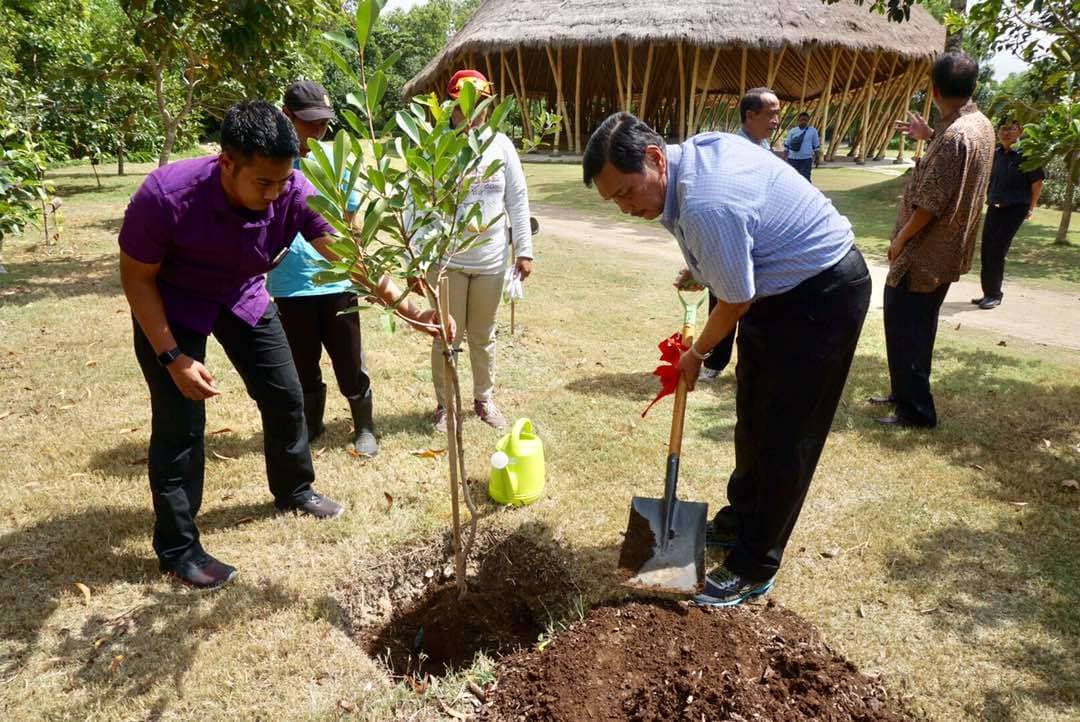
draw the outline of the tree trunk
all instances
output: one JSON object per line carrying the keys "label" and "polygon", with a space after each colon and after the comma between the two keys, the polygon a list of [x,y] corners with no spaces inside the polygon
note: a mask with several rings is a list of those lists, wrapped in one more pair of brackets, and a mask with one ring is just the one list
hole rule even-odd
{"label": "tree trunk", "polygon": [[159,157],[159,167],[167,164],[176,140],[177,132],[177,128],[179,120],[166,124],[164,141],[162,147]]}
{"label": "tree trunk", "polygon": [[118,141],[117,146],[117,176],[124,176],[125,172],[124,161],[125,161],[124,154],[125,148],[122,136]]}
{"label": "tree trunk", "polygon": [[[459,597],[463,597],[467,593],[466,574],[466,552],[463,546],[461,530],[459,491],[465,479],[459,478],[461,449],[459,445],[461,440],[460,426],[461,416],[457,370],[453,356],[451,343],[444,343],[444,391],[447,402],[447,423],[448,459],[450,474],[452,520],[452,540],[454,557],[455,579]],[[438,308],[441,328],[445,337],[450,326],[449,303],[449,280],[445,277],[439,279],[438,296]],[[467,485],[463,488],[468,495]]]}
{"label": "tree trunk", "polygon": [[[962,52],[963,30],[958,30],[948,34],[945,41],[945,52]],[[967,0],[950,0],[950,9],[960,15],[965,15],[966,12]]]}
{"label": "tree trunk", "polygon": [[1068,245],[1067,236],[1070,224],[1076,184],[1075,180],[1077,173],[1077,164],[1080,160],[1080,155],[1074,151],[1071,156],[1067,166],[1066,185],[1064,196],[1062,215],[1054,243],[1056,245]]}
{"label": "tree trunk", "polygon": [[94,173],[98,189],[102,188],[99,172],[98,174],[97,168],[98,162],[96,158],[91,158],[91,163],[92,169]]}

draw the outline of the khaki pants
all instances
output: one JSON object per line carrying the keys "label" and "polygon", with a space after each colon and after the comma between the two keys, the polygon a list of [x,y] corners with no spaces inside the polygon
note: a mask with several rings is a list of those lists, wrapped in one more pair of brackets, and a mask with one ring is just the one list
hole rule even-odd
{"label": "khaki pants", "polygon": [[[504,277],[502,273],[490,274],[473,274],[450,269],[447,273],[449,281],[449,312],[458,325],[453,348],[460,349],[463,341],[467,339],[473,380],[473,400],[485,401],[491,399],[494,391],[496,317],[503,291]],[[444,391],[444,343],[438,339],[433,342],[431,359],[433,380],[438,403],[445,408],[447,404]],[[432,273],[427,280],[435,285],[436,279]]]}

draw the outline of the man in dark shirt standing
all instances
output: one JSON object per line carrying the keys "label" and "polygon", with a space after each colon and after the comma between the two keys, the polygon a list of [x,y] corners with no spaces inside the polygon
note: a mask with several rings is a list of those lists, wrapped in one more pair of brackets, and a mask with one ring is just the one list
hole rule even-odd
{"label": "man in dark shirt standing", "polygon": [[1000,305],[1003,297],[1002,288],[1005,260],[1013,239],[1024,221],[1030,218],[1038,203],[1045,177],[1043,168],[1023,172],[1020,168],[1023,161],[1023,155],[1013,147],[1020,137],[1022,128],[1016,120],[1006,118],[999,124],[998,135],[999,144],[995,151],[987,199],[988,207],[984,222],[981,241],[981,281],[983,296],[971,302],[988,311]]}

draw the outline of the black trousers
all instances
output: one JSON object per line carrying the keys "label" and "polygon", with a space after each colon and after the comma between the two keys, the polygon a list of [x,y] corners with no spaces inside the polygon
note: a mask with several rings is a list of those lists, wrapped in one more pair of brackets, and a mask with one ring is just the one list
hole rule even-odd
{"label": "black trousers", "polygon": [[811,181],[811,174],[813,166],[813,158],[801,159],[792,159],[790,158],[786,161],[799,172],[804,177],[809,181]]}
{"label": "black trousers", "polygon": [[[157,364],[155,352],[136,321],[134,325],[134,350],[151,395],[152,428],[148,458],[149,477],[155,516],[153,544],[163,571],[202,551],[195,519],[202,502],[204,474],[205,401],[193,401],[183,396],[166,369]],[[301,387],[276,308],[272,302],[254,328],[227,311],[222,311],[212,331],[245,383],[247,393],[256,401],[262,417],[266,469],[270,490],[279,508],[311,497],[314,472],[304,419]],[[171,329],[181,350],[187,355],[202,362],[205,358],[207,337],[176,325]]]}
{"label": "black trousers", "polygon": [[981,283],[984,297],[1001,299],[1006,255],[1016,234],[1026,218],[1029,206],[1024,204],[999,207],[989,206],[984,222],[981,241]]}
{"label": "black trousers", "polygon": [[872,283],[861,253],[855,248],[840,262],[784,294],[757,300],[739,322],[735,443],[736,467],[728,482],[728,498],[738,525],[736,546],[726,558],[725,567],[753,582],[771,579],[779,569],[784,549],[798,518],[844,388],[870,301]]}
{"label": "black trousers", "polygon": [[932,359],[938,326],[939,312],[950,285],[946,282],[931,292],[915,292],[908,290],[906,275],[897,287],[886,286],[884,292],[884,322],[887,354],[891,385],[891,396],[896,400],[896,415],[913,422],[930,427],[936,426],[937,418],[930,382]]}
{"label": "black trousers", "polygon": [[369,393],[371,384],[363,353],[359,314],[355,312],[340,313],[357,305],[357,294],[350,292],[275,299],[304,393],[318,392],[324,387],[320,363],[323,346],[329,354],[338,386],[342,394],[349,399],[362,398]]}
{"label": "black trousers", "polygon": [[[710,356],[703,363],[704,367],[715,371],[719,373],[723,371],[729,363],[732,355],[737,330],[733,329],[731,333],[715,346]],[[710,315],[717,304],[718,300],[710,291],[709,295],[708,308]]]}

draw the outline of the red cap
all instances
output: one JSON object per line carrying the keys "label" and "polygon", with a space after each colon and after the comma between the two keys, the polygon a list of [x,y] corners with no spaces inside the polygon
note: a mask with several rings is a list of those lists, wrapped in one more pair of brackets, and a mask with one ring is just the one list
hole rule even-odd
{"label": "red cap", "polygon": [[467,82],[473,84],[477,91],[477,95],[482,96],[488,96],[492,95],[492,88],[491,84],[485,76],[479,71],[472,69],[463,69],[454,73],[449,82],[447,88],[447,93],[450,98],[457,99],[459,95],[462,85]]}

